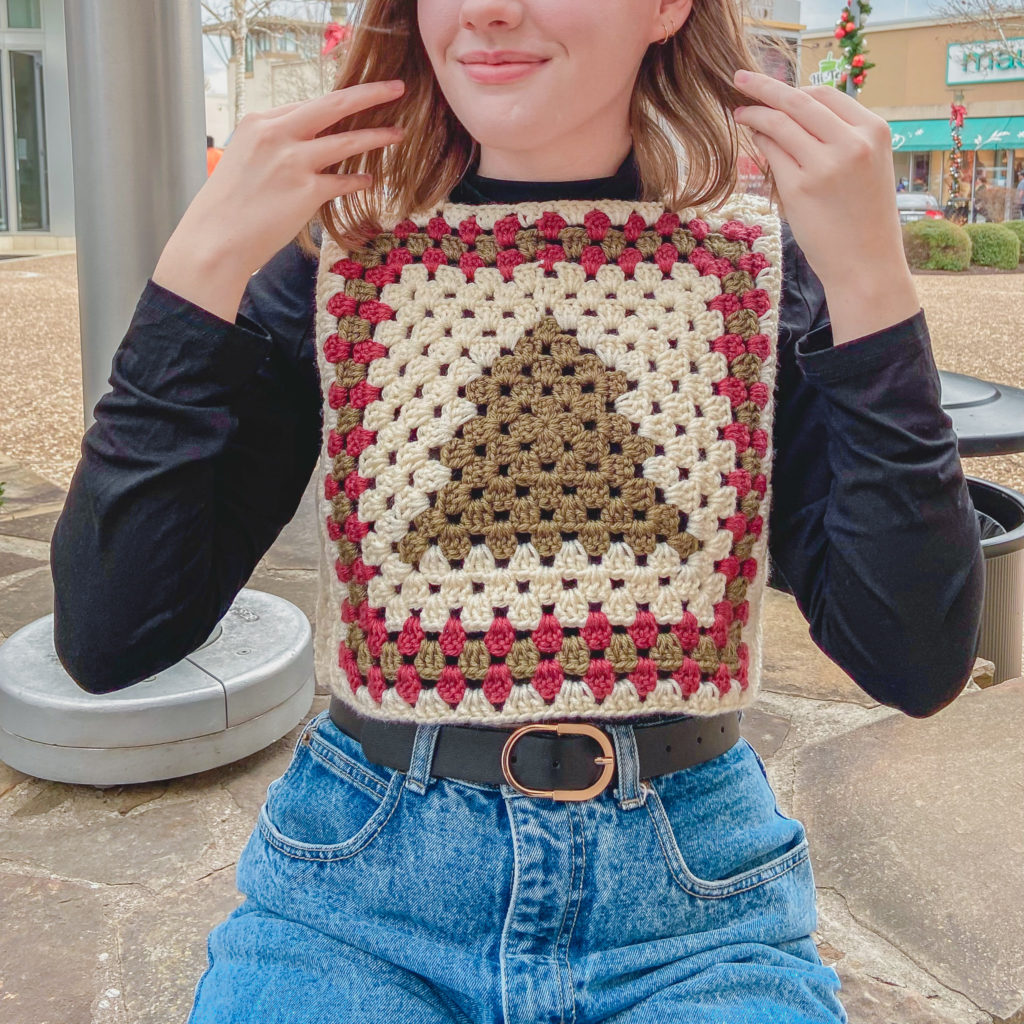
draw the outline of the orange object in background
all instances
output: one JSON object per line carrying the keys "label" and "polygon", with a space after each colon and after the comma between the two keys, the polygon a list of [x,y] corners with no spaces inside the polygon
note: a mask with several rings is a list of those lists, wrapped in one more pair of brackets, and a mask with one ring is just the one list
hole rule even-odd
{"label": "orange object in background", "polygon": [[207,173],[208,177],[213,171],[224,152],[223,148],[208,146],[206,151],[207,167]]}

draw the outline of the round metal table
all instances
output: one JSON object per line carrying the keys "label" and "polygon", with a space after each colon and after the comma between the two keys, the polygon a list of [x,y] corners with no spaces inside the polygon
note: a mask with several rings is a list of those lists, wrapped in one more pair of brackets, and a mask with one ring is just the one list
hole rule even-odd
{"label": "round metal table", "polygon": [[1024,389],[986,381],[966,375],[940,370],[941,404],[952,420],[961,456],[982,456],[1003,455],[1024,452]]}

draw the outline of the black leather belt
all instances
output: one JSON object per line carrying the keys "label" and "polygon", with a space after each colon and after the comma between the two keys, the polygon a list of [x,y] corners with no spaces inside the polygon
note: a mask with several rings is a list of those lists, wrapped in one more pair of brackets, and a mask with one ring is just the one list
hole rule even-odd
{"label": "black leather belt", "polygon": [[[529,723],[504,728],[447,724],[440,727],[430,775],[492,784],[508,783],[527,794],[561,800],[585,800],[618,785],[612,734],[602,729],[599,721],[572,721]],[[689,767],[717,757],[732,747],[740,737],[740,714],[735,711],[711,717],[698,716],[647,725],[633,722],[639,758],[639,778],[644,779]],[[334,695],[329,704],[329,717],[340,729],[360,742],[368,761],[407,772],[417,726],[414,722],[388,722],[360,715]]]}

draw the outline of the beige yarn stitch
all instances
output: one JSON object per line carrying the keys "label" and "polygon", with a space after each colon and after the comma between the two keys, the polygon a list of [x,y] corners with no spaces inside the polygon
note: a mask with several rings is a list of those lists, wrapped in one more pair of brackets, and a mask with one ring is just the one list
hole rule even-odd
{"label": "beige yarn stitch", "polygon": [[[413,216],[411,233],[391,217],[380,236],[356,252],[344,253],[325,236],[317,282],[316,336],[324,403],[322,539],[316,646],[317,677],[362,714],[389,720],[494,724],[673,712],[710,715],[747,706],[757,697],[761,667],[761,606],[765,580],[782,248],[779,220],[762,197],[737,193],[717,210],[676,210],[681,224],[668,237],[654,229],[666,210],[661,204],[610,199],[475,205],[443,203]],[[725,480],[732,474],[765,478],[766,490],[740,493]],[[763,455],[722,435],[760,434],[770,441]],[[595,649],[592,613],[598,607],[607,624],[607,644]],[[728,579],[715,565],[730,559],[757,572]],[[607,693],[595,694],[595,660],[611,667]],[[374,278],[395,254],[402,257],[393,280]],[[742,349],[755,336],[768,341],[765,359]],[[359,344],[383,347],[368,362],[352,357]],[[765,265],[755,274],[737,265],[753,253]],[[691,260],[697,250],[719,270],[703,273]],[[741,521],[761,525],[737,540],[730,527]],[[700,670],[699,686],[686,694],[679,680]],[[726,607],[746,610],[746,620],[721,621]],[[558,244],[564,256],[545,269],[545,251]],[[741,685],[739,651],[747,652],[747,685]],[[701,239],[687,226],[699,220],[710,229]],[[768,397],[762,408],[749,396],[752,385]],[[736,229],[761,229],[752,241],[737,237]],[[460,260],[478,262],[470,281]],[[521,262],[503,271],[501,261],[510,254]],[[658,264],[673,246],[669,273]],[[715,350],[726,335],[735,353]],[[479,234],[459,232],[471,217]],[[639,259],[630,274],[617,260]],[[599,250],[604,264],[586,272]]]}

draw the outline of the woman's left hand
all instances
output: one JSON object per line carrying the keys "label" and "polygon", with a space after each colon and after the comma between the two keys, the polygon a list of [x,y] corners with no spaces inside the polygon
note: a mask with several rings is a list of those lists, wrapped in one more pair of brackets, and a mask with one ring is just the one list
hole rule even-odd
{"label": "woman's left hand", "polygon": [[[839,306],[865,304],[885,295],[891,309],[875,309],[876,317],[889,324],[917,312],[917,299],[904,252],[893,175],[890,128],[886,121],[843,92],[827,85],[796,87],[759,72],[736,71],[734,85],[762,105],[735,107],[733,119],[755,131],[754,140],[770,164],[786,218],[795,238],[825,288],[835,325]],[[863,323],[849,322],[849,330],[859,331]],[[902,295],[893,287],[902,285]]]}

